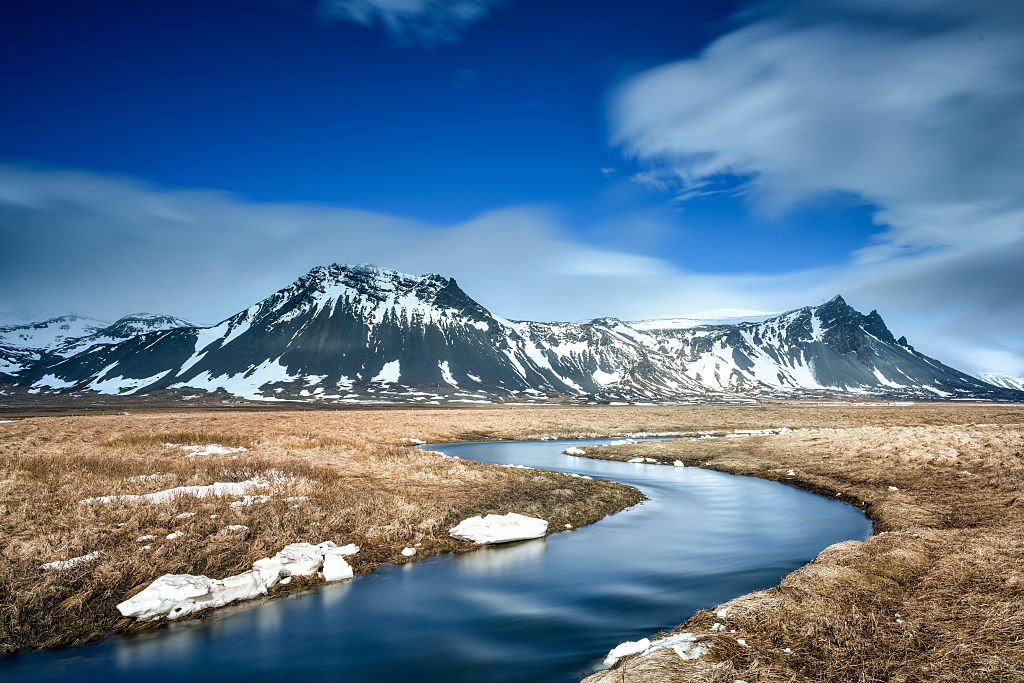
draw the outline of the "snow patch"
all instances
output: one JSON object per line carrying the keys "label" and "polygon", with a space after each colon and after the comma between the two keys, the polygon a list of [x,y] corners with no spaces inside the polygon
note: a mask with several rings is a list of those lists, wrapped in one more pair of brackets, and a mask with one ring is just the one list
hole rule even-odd
{"label": "snow patch", "polygon": [[277,583],[288,583],[293,576],[313,577],[320,572],[326,582],[351,578],[354,572],[343,557],[358,552],[358,547],[351,545],[340,547],[330,541],[319,544],[291,543],[271,558],[264,558],[254,563],[250,571],[220,579],[212,579],[205,576],[168,574],[161,576],[139,593],[117,605],[117,609],[123,616],[136,618],[143,621],[172,620],[204,610],[264,595]]}
{"label": "snow patch", "polygon": [[98,551],[93,551],[85,555],[72,558],[65,560],[59,560],[41,565],[40,569],[44,571],[61,570],[68,570],[85,563],[93,561],[99,558],[103,554]]}
{"label": "snow patch", "polygon": [[511,512],[505,515],[490,514],[483,517],[477,516],[464,520],[450,530],[449,535],[456,539],[470,541],[479,545],[511,542],[543,537],[547,533],[548,521]]}

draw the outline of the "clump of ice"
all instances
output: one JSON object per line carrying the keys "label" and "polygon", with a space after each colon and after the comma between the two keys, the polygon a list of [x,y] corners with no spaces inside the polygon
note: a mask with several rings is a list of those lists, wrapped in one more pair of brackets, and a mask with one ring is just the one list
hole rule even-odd
{"label": "clump of ice", "polygon": [[636,641],[626,641],[616,646],[609,651],[604,660],[604,664],[607,668],[615,665],[618,661],[624,657],[644,652],[650,648],[652,642],[647,637]]}
{"label": "clump of ice", "polygon": [[155,536],[151,534],[148,534],[140,536],[135,540],[138,542],[146,542],[150,541],[155,540]]}
{"label": "clump of ice", "polygon": [[168,540],[175,540],[183,536],[183,532],[174,532],[167,534],[165,538]]}
{"label": "clump of ice", "polygon": [[658,460],[652,458],[640,457],[635,457],[626,461],[629,463],[639,463],[654,464],[658,464]]}
{"label": "clump of ice", "polygon": [[240,482],[216,482],[210,485],[201,486],[182,486],[147,494],[131,495],[111,495],[80,500],[80,504],[128,502],[164,503],[181,496],[192,496],[198,498],[213,497],[236,496],[244,495],[249,489],[268,486],[270,482],[265,479],[256,478]]}
{"label": "clump of ice", "polygon": [[511,542],[542,537],[547,533],[548,521],[511,512],[505,515],[490,514],[483,517],[477,516],[464,520],[450,530],[449,535],[456,539],[470,541],[480,545]]}
{"label": "clump of ice", "polygon": [[98,551],[93,551],[85,555],[72,558],[65,560],[60,560],[43,564],[39,568],[44,571],[57,570],[65,570],[73,568],[81,564],[93,561],[99,558],[102,553]]}
{"label": "clump of ice", "polygon": [[571,456],[581,456],[586,455],[586,451],[582,448],[574,446],[564,449],[563,454]]}
{"label": "clump of ice", "polygon": [[898,487],[889,485],[891,486],[888,486],[888,491],[891,492],[896,493],[894,492],[899,492],[900,489]]}
{"label": "clump of ice", "polygon": [[414,445],[422,445],[428,443],[422,439],[416,438],[404,438],[403,441],[410,443]]}
{"label": "clump of ice", "polygon": [[272,557],[258,560],[250,571],[218,580],[203,576],[170,574],[161,576],[135,596],[117,605],[121,615],[146,621],[180,618],[189,614],[266,594],[270,588],[279,583],[287,584],[293,576],[313,576],[321,572],[326,582],[351,578],[354,572],[344,557],[358,552],[358,547],[351,544],[341,547],[330,541],[319,544],[299,543],[290,544]]}
{"label": "clump of ice", "polygon": [[604,666],[609,667],[614,666],[619,660],[627,656],[634,655],[645,657],[662,649],[672,649],[682,660],[694,660],[704,655],[708,649],[707,645],[696,641],[698,635],[688,632],[677,634],[652,640],[646,638],[636,641],[626,641],[613,648],[604,659]]}
{"label": "clump of ice", "polygon": [[227,455],[242,452],[246,452],[248,449],[244,447],[228,447],[218,444],[207,444],[203,445],[164,443],[165,447],[170,448],[178,449],[186,452],[185,457],[191,457],[217,455]]}
{"label": "clump of ice", "polygon": [[676,460],[672,463],[674,467],[685,467],[685,463],[680,460]]}
{"label": "clump of ice", "polygon": [[177,515],[176,514],[176,519],[187,519],[195,516],[198,513],[189,511],[190,512],[183,512]]}
{"label": "clump of ice", "polygon": [[416,548],[410,547],[405,547],[401,552],[402,555],[406,557],[410,557],[415,555],[417,551]]}

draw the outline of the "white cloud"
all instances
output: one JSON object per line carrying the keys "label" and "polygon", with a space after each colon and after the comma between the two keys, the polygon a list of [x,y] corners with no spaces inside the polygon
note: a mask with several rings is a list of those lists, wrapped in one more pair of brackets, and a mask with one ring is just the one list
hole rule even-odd
{"label": "white cloud", "polygon": [[755,203],[771,211],[781,211],[798,202],[837,192],[857,194],[879,208],[876,220],[887,227],[875,243],[856,255],[864,263],[934,248],[967,248],[980,243],[1011,244],[1024,236],[1024,54],[1024,4],[991,0],[913,0],[905,3],[876,0],[817,0],[755,5],[746,16],[748,23],[712,43],[701,55],[642,73],[622,85],[615,94],[612,115],[615,142],[650,166],[638,181],[658,184],[672,180],[687,193],[723,176],[744,177]]}
{"label": "white cloud", "polygon": [[435,272],[454,277],[469,294],[502,317],[580,320],[609,315],[630,319],[663,317],[710,309],[739,308],[777,311],[820,302],[840,292],[861,309],[878,308],[897,335],[906,334],[920,350],[965,369],[1024,374],[1024,302],[1018,293],[1024,290],[1024,242],[872,263],[771,275],[743,274],[706,275],[683,271],[661,259],[590,245],[570,236],[552,212],[530,206],[494,210],[457,225],[437,225],[376,213],[312,204],[251,202],[223,192],[167,190],[137,181],[85,172],[0,166],[0,310],[17,310],[36,316],[73,312],[109,320],[131,311],[170,313],[204,323],[221,320],[285,285],[313,266],[328,263],[370,263],[414,273]]}
{"label": "white cloud", "polygon": [[485,18],[502,0],[320,0],[320,13],[325,16],[354,22],[369,27],[379,26],[387,31],[398,43],[403,45],[416,44],[427,46],[457,41],[468,26]]}

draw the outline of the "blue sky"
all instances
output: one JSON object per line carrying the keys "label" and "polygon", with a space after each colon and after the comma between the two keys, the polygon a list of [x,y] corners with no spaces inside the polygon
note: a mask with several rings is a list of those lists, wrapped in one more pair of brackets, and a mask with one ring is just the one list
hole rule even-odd
{"label": "blue sky", "polygon": [[911,0],[897,8],[878,0],[711,2],[535,0],[182,0],[6,3],[0,11],[0,83],[8,105],[0,108],[0,271],[0,309],[27,315],[74,312],[106,318],[141,307],[209,322],[231,314],[318,263],[369,261],[406,270],[452,274],[486,305],[505,315],[537,318],[652,317],[725,307],[776,310],[818,302],[841,290],[856,306],[881,309],[893,328],[927,351],[971,369],[1024,372],[1020,273],[1003,262],[1024,252],[1021,202],[1024,14],[1010,3],[983,0],[966,7],[948,0]]}
{"label": "blue sky", "polygon": [[[19,106],[0,110],[0,150],[6,158],[127,175],[168,187],[221,189],[258,201],[311,201],[389,213],[442,224],[463,221],[500,205],[543,204],[560,209],[567,229],[585,240],[667,257],[684,267],[711,272],[753,269],[770,271],[842,261],[877,229],[863,207],[824,206],[772,217],[751,213],[744,198],[716,196],[673,206],[670,193],[631,181],[640,168],[609,143],[606,99],[613,86],[641,70],[695,53],[732,23],[736,3],[633,2],[625,13],[620,2],[521,1],[496,6],[486,18],[466,29],[456,43],[400,46],[391,34],[355,23],[326,19],[307,3],[239,0],[223,2],[95,2],[22,3],[7,8],[9,32],[1,46],[5,91],[17,93]],[[730,239],[748,246],[725,261],[705,259],[686,246],[720,239],[726,224]],[[649,226],[633,236],[613,226],[620,220]],[[837,227],[821,232],[825,220]]]}

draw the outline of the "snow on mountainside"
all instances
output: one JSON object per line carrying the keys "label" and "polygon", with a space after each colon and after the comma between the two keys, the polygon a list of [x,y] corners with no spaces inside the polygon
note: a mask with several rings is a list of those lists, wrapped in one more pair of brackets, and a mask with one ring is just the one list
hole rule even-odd
{"label": "snow on mountainside", "polygon": [[1002,374],[992,373],[984,373],[979,377],[983,380],[995,386],[1018,391],[1024,391],[1024,377],[1019,377]]}
{"label": "snow on mountainside", "polygon": [[96,344],[115,344],[134,336],[175,327],[190,326],[188,322],[171,316],[139,313],[123,317],[112,324],[79,316],[63,316],[36,323],[20,323],[0,327],[0,380],[7,381],[34,365],[51,362],[56,358],[72,356]]}
{"label": "snow on mountainside", "polygon": [[[454,280],[435,275],[414,276],[367,266],[318,266],[288,286],[218,324],[200,328],[172,318],[123,330],[133,336],[112,341],[85,341],[56,349],[63,357],[42,354],[16,377],[33,391],[95,391],[103,393],[143,394],[161,390],[219,392],[259,400],[314,400],[340,402],[458,402],[563,400],[650,401],[736,400],[751,395],[797,396],[807,392],[914,397],[1011,397],[1015,394],[968,376],[916,352],[904,339],[896,340],[877,313],[860,314],[839,297],[821,306],[807,307],[761,320],[682,327],[673,321],[638,324],[607,318],[581,323],[510,321],[495,315],[468,296]],[[96,334],[113,334],[108,327]]]}
{"label": "snow on mountainside", "polygon": [[93,334],[107,326],[106,322],[78,316],[69,315],[54,318],[41,322],[0,326],[0,348],[17,349],[50,350],[71,340]]}
{"label": "snow on mountainside", "polygon": [[784,393],[805,390],[829,390],[843,393],[909,395],[943,398],[991,394],[993,387],[915,351],[904,338],[895,339],[876,310],[864,315],[849,306],[840,295],[817,307],[805,307],[757,322],[745,322],[733,325],[706,325],[683,329],[648,330],[660,351],[676,356],[685,366],[687,376],[712,389],[764,393]]}
{"label": "snow on mountainside", "polygon": [[168,315],[141,313],[135,313],[123,317],[114,322],[99,329],[90,334],[67,340],[62,343],[46,349],[61,356],[67,357],[83,351],[96,344],[113,344],[140,335],[183,327],[193,327],[193,324],[185,320]]}

